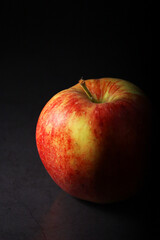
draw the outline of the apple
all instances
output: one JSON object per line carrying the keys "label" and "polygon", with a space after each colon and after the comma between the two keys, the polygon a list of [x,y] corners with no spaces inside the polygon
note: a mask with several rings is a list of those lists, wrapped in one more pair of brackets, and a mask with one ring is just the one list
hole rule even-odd
{"label": "apple", "polygon": [[85,200],[98,203],[106,203],[124,200],[136,194],[142,188],[147,172],[147,161],[149,146],[150,120],[150,105],[149,101],[143,92],[136,86],[132,83],[125,80],[112,78],[95,79],[81,80],[75,85],[58,93],[50,99],[41,112],[37,123],[36,132],[36,142],[39,155],[47,171],[57,185],[72,196]]}

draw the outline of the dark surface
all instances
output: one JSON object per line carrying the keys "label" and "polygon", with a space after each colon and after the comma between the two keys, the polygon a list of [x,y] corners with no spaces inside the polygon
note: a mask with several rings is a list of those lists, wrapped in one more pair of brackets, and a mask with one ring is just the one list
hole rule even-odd
{"label": "dark surface", "polygon": [[0,177],[0,189],[1,193],[0,204],[0,240],[30,240],[34,239],[41,240],[70,240],[74,239],[81,240],[90,239],[94,240],[101,239],[114,240],[125,239],[129,240],[133,239],[156,239],[151,236],[158,237],[158,217],[159,211],[158,200],[155,201],[157,195],[150,185],[134,198],[123,202],[104,205],[100,205],[78,200],[63,192],[51,179],[45,170],[38,156],[35,144],[35,128],[37,119],[40,109],[39,105],[33,106],[29,104],[1,104],[1,112],[4,112],[1,116],[1,131],[0,144],[1,148]]}
{"label": "dark surface", "polygon": [[0,240],[7,240],[73,240],[71,239],[84,240],[89,239],[96,240],[100,239],[115,240],[125,239],[129,240],[142,239],[156,239],[158,235],[159,224],[158,220],[159,216],[159,204],[158,195],[156,191],[155,178],[151,179],[147,187],[140,193],[132,199],[118,203],[103,205],[95,204],[79,200],[70,196],[59,188],[51,179],[45,170],[40,160],[36,149],[35,140],[35,128],[41,105],[19,104],[7,104],[4,103],[0,105],[2,113],[0,118],[1,130],[0,143],[1,151],[0,174],[0,189],[1,193],[0,202]]}
{"label": "dark surface", "polygon": [[[0,93],[0,240],[105,240],[159,239],[159,200],[158,193],[159,189],[158,154],[158,144],[156,140],[158,121],[156,100],[154,92],[155,88],[151,76],[151,23],[150,4],[146,1],[142,5],[134,3],[108,2],[106,8],[102,2],[97,3],[86,1],[73,3],[68,2],[63,5],[60,0],[58,4],[50,7],[48,3],[33,4],[28,1],[21,3],[17,1],[10,3],[2,0],[1,15],[1,34]],[[153,107],[153,130],[150,172],[146,186],[143,191],[133,198],[124,202],[104,205],[98,205],[75,199],[62,191],[52,180],[43,167],[37,152],[35,140],[35,130],[38,117],[44,105],[54,94],[77,83],[82,74],[84,78],[117,77],[126,79],[136,84],[144,90],[150,99]]]}

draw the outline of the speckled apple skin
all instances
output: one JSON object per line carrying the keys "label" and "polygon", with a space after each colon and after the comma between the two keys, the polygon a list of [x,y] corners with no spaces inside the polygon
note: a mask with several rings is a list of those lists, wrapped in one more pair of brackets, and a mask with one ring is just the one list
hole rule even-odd
{"label": "speckled apple skin", "polygon": [[90,79],[85,81],[87,87],[98,103],[91,102],[82,88],[79,83],[68,89],[61,91],[50,99],[43,109],[39,117],[36,129],[36,142],[39,155],[46,169],[54,181],[65,191],[75,197],[92,202],[102,203],[106,203],[123,200],[135,194],[143,184],[145,178],[149,145],[150,121],[150,105],[148,100],[141,90],[131,83],[124,80],[109,78],[102,78],[100,79]]}

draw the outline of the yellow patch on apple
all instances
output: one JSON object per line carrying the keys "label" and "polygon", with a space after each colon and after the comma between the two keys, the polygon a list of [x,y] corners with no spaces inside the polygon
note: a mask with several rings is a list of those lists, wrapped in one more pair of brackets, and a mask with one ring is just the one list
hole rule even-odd
{"label": "yellow patch on apple", "polygon": [[[95,159],[96,151],[96,139],[93,139],[93,135],[91,131],[90,125],[85,115],[81,115],[83,116],[77,118],[76,115],[77,114],[73,114],[69,121],[68,126],[68,127],[70,130],[70,135],[74,142],[74,150],[75,154],[80,156],[84,156],[83,161],[91,161],[91,162]],[[71,162],[71,165],[74,166],[75,164],[74,158]],[[89,147],[92,146],[91,148]]]}

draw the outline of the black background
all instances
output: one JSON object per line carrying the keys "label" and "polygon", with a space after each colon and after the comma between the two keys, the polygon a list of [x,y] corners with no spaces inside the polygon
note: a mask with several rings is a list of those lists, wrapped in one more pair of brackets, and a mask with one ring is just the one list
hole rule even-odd
{"label": "black background", "polygon": [[[42,239],[46,240],[103,239],[111,240],[128,239],[156,239],[158,235],[159,200],[157,190],[159,183],[157,165],[158,167],[157,143],[156,138],[158,122],[156,112],[157,105],[154,93],[155,80],[153,84],[151,64],[152,58],[152,20],[151,11],[152,7],[149,1],[125,1],[92,1],[53,1],[52,5],[47,1],[40,1],[36,2],[30,1],[2,1],[0,9],[1,13],[0,62],[0,126],[1,130],[0,139],[1,156],[0,165],[0,239],[5,240]],[[151,161],[148,181],[143,191],[132,199],[125,202],[101,206],[77,200],[64,193],[51,179],[43,167],[38,155],[35,142],[35,128],[40,111],[49,99],[56,93],[77,83],[82,76],[85,80],[89,78],[112,77],[123,78],[134,83],[144,90],[151,102],[153,111],[153,127]]]}
{"label": "black background", "polygon": [[139,3],[128,1],[99,1],[98,3],[93,1],[53,1],[52,6],[46,1],[42,1],[36,4],[32,1],[13,1],[9,3],[5,1],[1,7],[1,76],[2,82],[1,93],[2,97],[16,101],[32,101],[36,102],[43,99],[47,100],[55,93],[76,83],[82,76],[85,78],[98,78],[107,76],[123,78],[135,83],[140,87],[148,94],[150,94],[152,85],[150,81],[151,75],[151,52],[152,26],[151,5],[146,1],[140,1]]}

